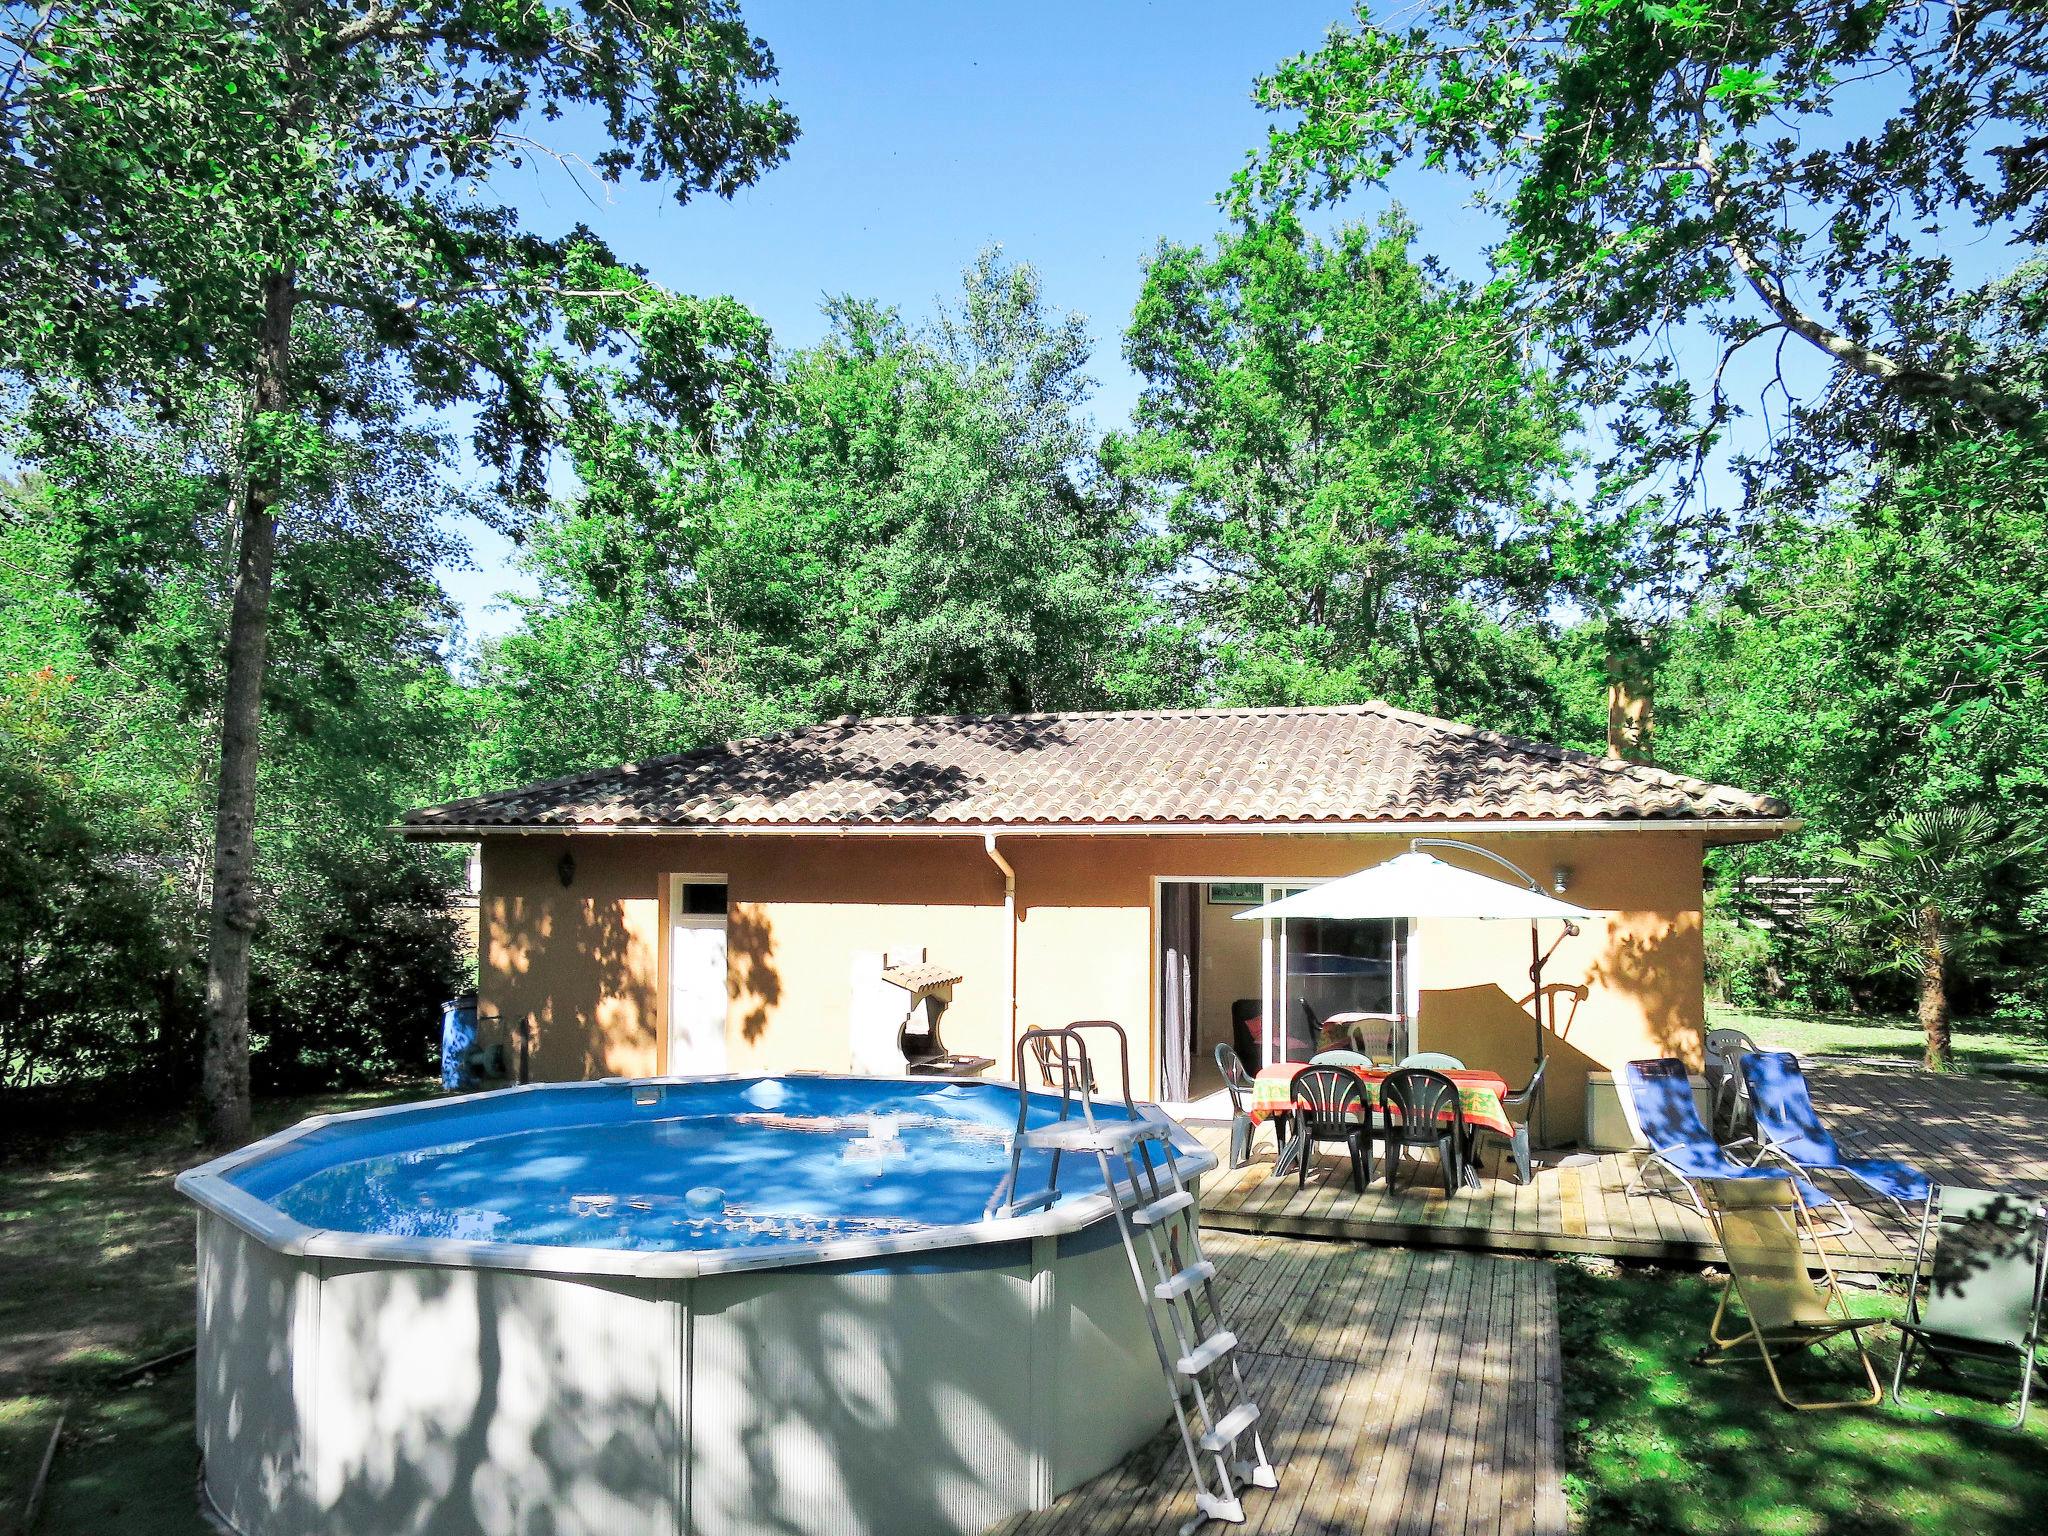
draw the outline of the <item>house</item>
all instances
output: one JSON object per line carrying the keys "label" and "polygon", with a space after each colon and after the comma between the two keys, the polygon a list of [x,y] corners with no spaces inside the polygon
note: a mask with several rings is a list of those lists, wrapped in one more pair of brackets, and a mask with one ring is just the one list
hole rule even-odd
{"label": "house", "polygon": [[[1419,836],[1456,838],[1500,854],[1601,918],[1560,941],[1544,972],[1553,1139],[1577,1132],[1585,1073],[1644,1055],[1698,1056],[1703,1028],[1702,855],[1706,847],[1771,838],[1796,826],[1782,801],[1625,762],[1507,737],[1373,703],[1359,706],[842,720],[425,808],[406,817],[405,835],[481,845],[481,1005],[536,1078],[850,1068],[881,975],[937,967],[947,1049],[991,1058],[1006,1077],[1021,1028],[1108,1018],[1129,1029],[1137,1089],[1146,1097],[1193,1097],[1215,1086],[1214,1044],[1233,1039],[1261,1058],[1299,1053],[1310,1030],[1338,1014],[1364,1015],[1389,1050],[1441,1049],[1521,1083],[1532,1064],[1528,927],[1477,920],[1358,923],[1234,919],[1268,897],[1381,862]],[[904,991],[898,1017],[932,1006]]]}

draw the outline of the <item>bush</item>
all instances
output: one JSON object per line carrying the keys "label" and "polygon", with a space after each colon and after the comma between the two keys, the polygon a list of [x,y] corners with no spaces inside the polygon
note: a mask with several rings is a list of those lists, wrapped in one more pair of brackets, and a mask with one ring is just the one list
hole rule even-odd
{"label": "bush", "polygon": [[199,1006],[197,984],[148,886],[123,865],[122,851],[108,845],[62,786],[19,764],[0,763],[0,904],[0,1087],[16,1089],[112,1076],[144,1075],[171,1090],[187,1083]]}
{"label": "bush", "polygon": [[1767,931],[1710,903],[1703,925],[1706,988],[1711,999],[1739,1007],[1758,1007],[1775,1000],[1784,988],[1775,970],[1772,941]]}
{"label": "bush", "polygon": [[450,908],[448,883],[432,852],[398,845],[312,854],[273,900],[271,923],[257,943],[251,994],[252,1079],[261,1091],[299,1092],[431,1071],[438,1057],[440,1004],[467,985],[456,918]]}

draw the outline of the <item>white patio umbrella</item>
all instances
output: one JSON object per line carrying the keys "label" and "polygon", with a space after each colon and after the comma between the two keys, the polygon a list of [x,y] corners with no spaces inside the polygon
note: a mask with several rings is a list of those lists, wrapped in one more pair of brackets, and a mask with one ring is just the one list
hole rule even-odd
{"label": "white patio umbrella", "polygon": [[[1525,920],[1531,923],[1532,1013],[1535,1025],[1535,1064],[1540,1069],[1548,1054],[1542,1015],[1542,969],[1550,954],[1541,948],[1537,922],[1548,919],[1564,923],[1559,939],[1577,932],[1577,922],[1594,918],[1595,913],[1543,891],[1533,876],[1489,849],[1447,839],[1416,838],[1408,851],[1380,864],[1235,915],[1240,920],[1271,918],[1315,918],[1356,920],[1439,918]],[[1487,859],[1513,875],[1517,883],[1450,864],[1422,850],[1426,847],[1453,849]]]}

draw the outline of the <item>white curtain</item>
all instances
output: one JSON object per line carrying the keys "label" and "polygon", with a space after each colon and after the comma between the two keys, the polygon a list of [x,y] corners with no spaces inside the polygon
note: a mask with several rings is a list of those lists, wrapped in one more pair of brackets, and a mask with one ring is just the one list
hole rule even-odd
{"label": "white curtain", "polygon": [[1161,1096],[1170,1103],[1188,1100],[1195,1031],[1196,992],[1198,975],[1202,885],[1192,882],[1172,882],[1161,885],[1161,938],[1163,969],[1161,996]]}

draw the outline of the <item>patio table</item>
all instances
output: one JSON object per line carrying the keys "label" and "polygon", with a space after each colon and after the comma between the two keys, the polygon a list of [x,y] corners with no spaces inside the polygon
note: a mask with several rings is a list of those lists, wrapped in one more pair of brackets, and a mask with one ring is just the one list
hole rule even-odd
{"label": "patio table", "polygon": [[[1505,1078],[1491,1071],[1460,1069],[1443,1073],[1456,1084],[1468,1127],[1485,1128],[1512,1139],[1514,1129],[1502,1101],[1510,1090]],[[1255,1125],[1275,1117],[1293,1113],[1298,1107],[1293,1098],[1292,1080],[1309,1062],[1283,1062],[1264,1067],[1256,1074],[1249,1115]],[[1370,1106],[1379,1107],[1379,1086],[1393,1069],[1339,1067],[1360,1079]]]}

